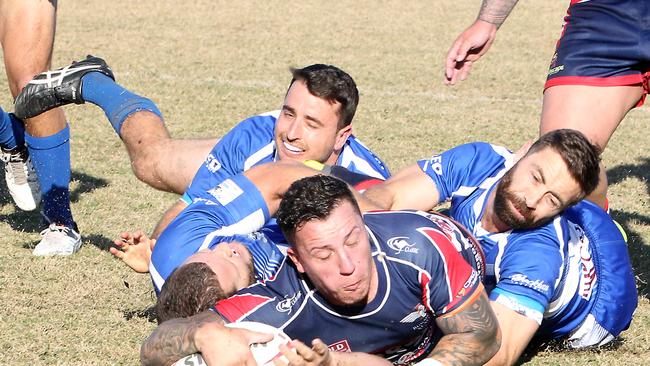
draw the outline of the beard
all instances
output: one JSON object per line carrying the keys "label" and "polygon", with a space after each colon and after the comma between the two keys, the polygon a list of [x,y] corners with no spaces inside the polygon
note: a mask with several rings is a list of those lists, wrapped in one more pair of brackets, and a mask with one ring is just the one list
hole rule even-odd
{"label": "beard", "polygon": [[[527,206],[525,201],[509,190],[512,180],[511,171],[506,173],[502,179],[498,184],[495,195],[494,204],[495,213],[502,222],[513,230],[524,230],[539,227],[548,222],[551,218],[535,221],[532,211]],[[516,210],[521,214],[521,218],[515,211]]]}

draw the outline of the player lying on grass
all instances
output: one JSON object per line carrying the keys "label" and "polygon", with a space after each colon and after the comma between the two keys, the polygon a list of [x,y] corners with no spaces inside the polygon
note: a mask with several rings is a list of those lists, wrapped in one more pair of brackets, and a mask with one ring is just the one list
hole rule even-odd
{"label": "player lying on grass", "polygon": [[568,346],[576,348],[607,344],[628,327],[637,304],[637,292],[625,242],[614,222],[606,212],[590,202],[580,200],[597,186],[599,173],[598,150],[579,132],[571,130],[556,130],[543,135],[515,165],[512,153],[503,148],[485,143],[469,143],[431,157],[403,170],[384,183],[372,187],[364,194],[387,210],[408,208],[428,210],[447,200],[451,201],[450,216],[469,229],[478,240],[485,252],[488,266],[486,285],[492,306],[499,320],[502,334],[502,346],[490,364],[514,364],[533,336],[567,339]]}
{"label": "player lying on grass", "polygon": [[[190,353],[200,352],[208,362],[219,360],[220,364],[242,364],[251,357],[248,347],[250,334],[222,327],[223,322],[258,321],[280,328],[291,337],[306,343],[318,337],[328,346],[347,351],[379,354],[396,364],[404,365],[430,358],[429,363],[483,364],[499,347],[498,327],[480,280],[483,266],[480,250],[472,238],[447,218],[416,211],[374,212],[362,215],[351,191],[344,182],[332,177],[319,175],[298,180],[285,194],[286,185],[270,173],[274,167],[266,165],[252,169],[237,177],[213,204],[206,203],[206,209],[234,199],[246,199],[249,212],[271,215],[283,197],[276,217],[291,246],[287,251],[289,260],[284,260],[273,278],[239,290],[235,296],[213,303],[215,312],[205,312],[190,318],[164,321],[142,347],[141,357],[144,364],[168,364]],[[200,281],[208,290],[220,282],[214,272]],[[356,353],[335,352],[332,358],[351,357]],[[161,296],[170,289],[167,281]],[[285,349],[285,356],[291,360],[292,354]],[[197,267],[210,265],[201,262]]]}
{"label": "player lying on grass", "polygon": [[355,82],[347,73],[333,66],[317,64],[300,69],[292,69],[292,78],[280,110],[252,117],[241,122],[221,139],[193,140],[173,139],[165,128],[161,112],[151,100],[132,93],[114,82],[112,71],[102,59],[89,56],[85,60],[73,63],[61,69],[40,74],[25,86],[15,102],[16,115],[23,119],[38,115],[57,106],[89,102],[101,108],[128,151],[135,177],[155,188],[184,195],[165,214],[151,236],[156,237],[179,212],[195,199],[210,198],[210,191],[225,179],[259,164],[279,160],[314,160],[331,165],[338,164],[357,172],[383,179],[389,177],[389,172],[381,160],[352,135],[352,124],[359,98]]}

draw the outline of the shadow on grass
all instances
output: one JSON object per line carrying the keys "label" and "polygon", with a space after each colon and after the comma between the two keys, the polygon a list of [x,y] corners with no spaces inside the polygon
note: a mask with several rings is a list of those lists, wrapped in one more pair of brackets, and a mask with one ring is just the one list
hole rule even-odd
{"label": "shadow on grass", "polygon": [[146,321],[153,323],[157,323],[155,310],[153,306],[142,310],[127,310],[123,312],[124,318],[128,321],[134,318],[148,319]]}
{"label": "shadow on grass", "polygon": [[624,339],[618,338],[606,345],[596,348],[570,349],[563,340],[545,340],[533,339],[526,348],[519,359],[516,365],[521,365],[525,363],[530,362],[541,352],[545,352],[577,354],[598,354],[604,352],[614,351],[620,348],[624,343]]}
{"label": "shadow on grass", "polygon": [[[633,212],[612,210],[612,217],[621,224],[628,236],[628,242],[629,252],[633,268],[635,273],[639,295],[644,297],[650,299],[650,247],[647,243],[643,241],[643,236],[631,228],[631,223],[646,225],[650,225],[650,217]],[[607,170],[607,175],[610,185],[618,183],[629,177],[637,178],[642,181],[646,182],[648,195],[650,195],[650,158],[642,158],[638,164],[625,164],[617,166]]]}
{"label": "shadow on grass", "polygon": [[113,241],[115,240],[102,235],[96,234],[83,235],[84,242],[88,242],[92,245],[103,251],[108,251],[109,248],[114,246]]}
{"label": "shadow on grass", "polygon": [[[44,224],[39,209],[33,211],[27,212],[17,209],[13,213],[5,215],[0,215],[0,221],[8,223],[14,231],[38,232],[44,228]],[[84,173],[77,172],[73,172],[71,176],[72,180],[77,182],[75,189],[70,192],[70,196],[71,202],[77,202],[82,194],[91,192],[96,189],[108,186],[108,182],[104,179],[91,176]],[[7,189],[6,184],[0,182],[0,206],[14,203]],[[4,172],[1,173],[0,181],[4,183]],[[29,247],[28,243],[25,247]]]}

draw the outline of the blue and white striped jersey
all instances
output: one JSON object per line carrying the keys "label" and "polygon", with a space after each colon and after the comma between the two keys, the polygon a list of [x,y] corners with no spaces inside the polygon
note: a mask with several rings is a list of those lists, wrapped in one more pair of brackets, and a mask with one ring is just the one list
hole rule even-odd
{"label": "blue and white striped jersey", "polygon": [[[450,216],[469,229],[481,244],[486,256],[487,268],[486,286],[491,298],[536,321],[541,326],[538,334],[559,337],[569,335],[591,316],[612,335],[616,336],[628,325],[637,301],[633,275],[622,236],[609,216],[598,207],[585,201],[575,206],[545,225],[535,229],[490,233],[480,226],[488,197],[506,171],[513,166],[513,154],[504,148],[486,143],[469,143],[417,163],[433,181],[442,201],[451,200]],[[606,319],[616,312],[621,316],[613,323]],[[622,271],[620,275],[611,276],[611,271]],[[612,286],[620,290],[611,290]]]}
{"label": "blue and white striped jersey", "polygon": [[[280,110],[251,117],[241,122],[223,137],[215,146],[199,169],[192,182],[182,198],[188,204],[198,198],[209,198],[208,191],[216,186],[226,178],[240,173],[260,164],[276,161],[276,149],[274,139],[274,129]],[[344,146],[336,164],[358,173],[381,179],[387,179],[390,175],[389,170],[380,159],[354,136],[350,136]]]}
{"label": "blue and white striped jersey", "polygon": [[262,280],[272,277],[285,257],[275,243],[263,232],[258,230],[269,220],[269,214],[264,200],[257,188],[247,178],[240,174],[226,179],[208,192],[211,199],[197,199],[175,218],[157,240],[151,258],[149,270],[157,294],[167,277],[190,256],[203,249],[211,249],[220,243],[237,241],[246,246],[252,255],[256,278]]}

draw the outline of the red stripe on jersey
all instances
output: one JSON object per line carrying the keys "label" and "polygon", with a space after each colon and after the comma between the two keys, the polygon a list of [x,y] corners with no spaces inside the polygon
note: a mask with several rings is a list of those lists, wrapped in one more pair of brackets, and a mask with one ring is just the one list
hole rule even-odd
{"label": "red stripe on jersey", "polygon": [[273,298],[251,294],[244,294],[240,295],[235,295],[229,298],[221,300],[216,303],[215,308],[221,316],[230,322],[234,322],[258,309],[265,304],[273,300]]}
{"label": "red stripe on jersey", "polygon": [[421,272],[419,273],[420,277],[419,279],[422,291],[422,302],[426,307],[427,309],[433,313],[435,313],[434,309],[431,308],[430,301],[430,296],[429,283],[431,279],[425,272]]}
{"label": "red stripe on jersey", "polygon": [[452,310],[460,303],[466,300],[474,291],[480,283],[478,273],[469,265],[446,235],[432,228],[423,228],[419,230],[428,236],[434,246],[437,247],[442,260],[445,264],[446,270],[447,283],[449,287],[449,303],[445,308],[444,312]]}

